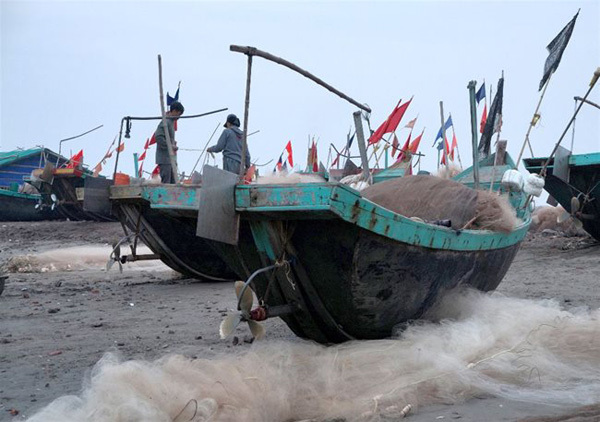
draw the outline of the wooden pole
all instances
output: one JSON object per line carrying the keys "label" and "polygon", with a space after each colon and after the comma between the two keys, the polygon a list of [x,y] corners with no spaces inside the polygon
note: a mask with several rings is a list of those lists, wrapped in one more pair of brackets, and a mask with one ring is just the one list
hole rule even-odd
{"label": "wooden pole", "polygon": [[322,86],[333,93],[353,104],[359,108],[371,113],[371,109],[367,106],[358,102],[325,82],[319,78],[315,76],[294,64],[286,60],[255,48],[256,47],[231,45],[230,47],[230,51],[242,53],[248,55],[249,57],[254,56],[258,56],[294,70],[307,78]]}
{"label": "wooden pole", "polygon": [[361,112],[356,110],[353,114],[356,130],[356,134],[363,170],[362,174],[363,180],[367,181],[370,175],[369,166],[366,151],[365,142],[363,129]]}
{"label": "wooden pole", "polygon": [[569,122],[548,158],[540,172],[541,177],[545,177],[546,175],[547,167],[549,163],[567,132],[571,125],[575,120],[576,116],[583,105],[586,99],[595,85],[597,81],[600,76],[600,67],[597,68],[591,81],[589,88]]}
{"label": "wooden pole", "polygon": [[252,59],[252,54],[247,54],[248,56],[247,72],[246,89],[244,116],[243,142],[242,151],[241,164],[239,176],[241,181],[243,178],[245,173],[246,157],[246,152],[248,151],[247,140],[247,134],[249,113],[250,93],[251,81]]}
{"label": "wooden pole", "polygon": [[179,183],[178,182],[178,173],[177,163],[174,152],[172,142],[168,128],[165,110],[163,90],[162,75],[162,62],[161,55],[158,55],[159,84],[160,103],[161,107],[162,122],[165,134],[166,141],[173,173],[175,184]]}
{"label": "wooden pole", "polygon": [[445,163],[446,167],[449,168],[448,155],[448,153],[446,141],[446,133],[444,117],[443,105],[443,101],[440,101],[440,108],[442,133],[443,151]]}
{"label": "wooden pole", "polygon": [[525,138],[518,157],[516,161],[516,168],[518,169],[522,157],[524,152],[525,146],[528,145],[532,156],[534,155],[531,146],[529,139],[529,135],[532,129],[538,121],[540,117],[538,113],[544,96],[547,88],[551,79],[553,72],[549,75],[541,95],[533,116],[526,133]]}
{"label": "wooden pole", "polygon": [[479,170],[478,147],[477,115],[475,93],[476,81],[470,81],[468,85],[470,103],[471,121],[472,143],[473,169],[474,189],[479,189]]}

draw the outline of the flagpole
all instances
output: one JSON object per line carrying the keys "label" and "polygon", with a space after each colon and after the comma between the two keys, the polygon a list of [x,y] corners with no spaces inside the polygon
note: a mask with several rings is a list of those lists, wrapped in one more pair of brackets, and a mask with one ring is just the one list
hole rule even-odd
{"label": "flagpole", "polygon": [[443,105],[443,101],[440,101],[440,113],[441,117],[442,133],[442,139],[444,151],[444,158],[446,167],[449,168],[448,157],[448,152],[446,142],[446,133],[444,117]]}
{"label": "flagpole", "polygon": [[471,80],[468,85],[470,104],[471,120],[472,142],[473,169],[474,189],[479,189],[479,166],[478,151],[477,118],[477,111],[476,106],[475,93],[476,81]]}
{"label": "flagpole", "polygon": [[172,167],[172,171],[174,178],[174,183],[178,185],[178,169],[176,159],[175,161],[173,146],[171,142],[170,135],[167,124],[166,119],[163,90],[162,73],[162,61],[160,53],[158,56],[159,84],[160,100],[162,120],[163,127],[169,155],[170,162]]}
{"label": "flagpole", "polygon": [[562,140],[566,134],[572,123],[574,122],[577,115],[591,91],[594,87],[597,81],[600,76],[600,67],[598,67],[594,73],[592,80],[591,80],[589,88],[579,106],[570,120],[562,134],[548,158],[540,172],[541,177],[546,177],[546,171],[550,161],[558,148]]}
{"label": "flagpole", "polygon": [[547,88],[554,72],[551,72],[547,80],[541,95],[533,116],[526,133],[525,138],[518,157],[516,163],[516,168],[518,169],[521,159],[523,155],[526,144],[529,145],[530,151],[533,158],[534,154],[529,140],[529,135],[532,129],[537,123],[541,116],[538,113],[543,99]]}

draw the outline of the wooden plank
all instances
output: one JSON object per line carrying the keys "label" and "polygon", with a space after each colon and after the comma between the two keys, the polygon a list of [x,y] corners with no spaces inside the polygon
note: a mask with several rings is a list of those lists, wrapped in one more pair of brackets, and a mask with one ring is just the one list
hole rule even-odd
{"label": "wooden plank", "polygon": [[199,206],[196,235],[208,239],[218,241],[229,244],[237,245],[239,237],[240,218],[235,209],[234,192],[238,179],[238,175],[211,166],[205,165],[203,171],[203,187],[197,191],[199,195]]}

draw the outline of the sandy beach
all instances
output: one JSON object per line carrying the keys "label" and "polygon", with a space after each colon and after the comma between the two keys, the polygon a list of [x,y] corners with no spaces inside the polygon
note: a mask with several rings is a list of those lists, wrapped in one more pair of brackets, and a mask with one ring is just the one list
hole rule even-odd
{"label": "sandy beach", "polygon": [[[93,367],[108,353],[113,353],[122,362],[132,361],[152,362],[170,355],[181,355],[191,361],[220,361],[229,356],[244,356],[249,352],[263,353],[270,343],[279,348],[290,345],[311,349],[304,341],[296,338],[280,319],[266,320],[267,337],[262,347],[253,342],[246,327],[239,327],[232,338],[221,340],[218,333],[219,323],[235,304],[233,286],[227,283],[205,283],[185,278],[156,260],[125,265],[122,274],[115,265],[108,273],[105,269],[111,242],[123,236],[120,223],[64,222],[42,222],[37,223],[0,223],[0,261],[8,278],[0,298],[0,420],[22,420],[32,416],[59,397],[89,392],[99,369]],[[589,237],[565,237],[551,233],[528,235],[503,282],[492,296],[493,300],[519,301],[520,305],[542,306],[548,299],[559,312],[576,315],[600,308],[600,245]],[[523,397],[519,399],[474,390],[460,395],[460,399],[435,400],[413,403],[407,421],[455,420],[466,421],[510,421],[545,416],[574,415],[569,419],[538,419],[580,421],[600,420],[600,412],[588,400],[550,403]],[[399,420],[398,415],[381,413],[376,420]],[[311,420],[334,420],[323,414]],[[539,370],[540,383],[544,380],[543,368]],[[196,411],[197,419],[171,419],[176,420],[203,420]],[[595,321],[593,315],[586,321]]]}

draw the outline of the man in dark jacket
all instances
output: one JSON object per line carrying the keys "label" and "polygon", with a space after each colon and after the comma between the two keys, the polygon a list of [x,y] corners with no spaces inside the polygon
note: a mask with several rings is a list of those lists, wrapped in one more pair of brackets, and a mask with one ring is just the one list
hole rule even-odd
{"label": "man in dark jacket", "polygon": [[[243,144],[243,132],[239,129],[240,123],[239,119],[233,114],[228,115],[226,123],[224,125],[225,129],[222,133],[216,145],[212,146],[207,149],[207,152],[214,153],[223,152],[223,169],[232,173],[239,174],[240,170]],[[249,148],[246,151],[245,166],[247,170],[250,166],[250,157]]]}
{"label": "man in dark jacket", "polygon": [[[162,183],[175,183],[171,161],[169,155],[166,136],[163,124],[161,120],[154,134],[157,146],[155,159],[160,171],[160,175]],[[170,109],[166,114],[167,117],[176,117],[174,118],[167,118],[166,122],[174,152],[178,150],[174,136],[174,124],[178,117],[182,115],[184,111],[184,107],[181,103],[176,101],[171,104]]]}

